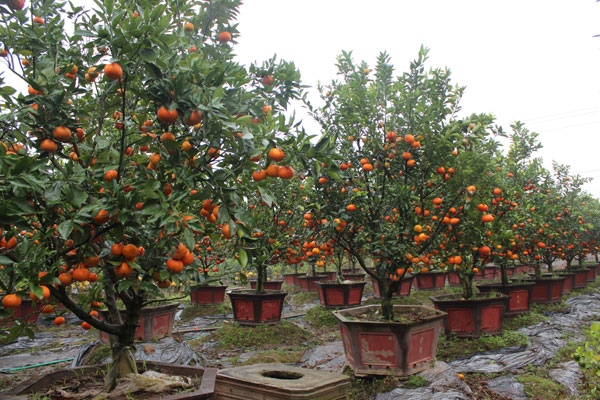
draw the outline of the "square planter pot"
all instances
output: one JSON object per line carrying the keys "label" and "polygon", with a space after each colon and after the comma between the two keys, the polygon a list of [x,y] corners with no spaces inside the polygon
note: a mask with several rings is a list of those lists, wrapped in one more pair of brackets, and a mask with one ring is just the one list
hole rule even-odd
{"label": "square planter pot", "polygon": [[[409,296],[412,288],[412,285],[414,280],[414,276],[405,277],[402,280],[397,290],[393,293],[393,297],[402,297]],[[381,298],[381,291],[379,287],[378,281],[371,277],[371,281],[373,286],[374,292],[375,297]],[[387,283],[388,287],[391,282],[389,279]]]}
{"label": "square planter pot", "polygon": [[[174,323],[176,312],[180,304],[178,303],[152,307],[147,307],[142,309],[140,315],[134,335],[135,340],[147,342],[160,339],[171,335]],[[103,342],[108,342],[109,336],[106,332],[100,331],[100,337]],[[100,317],[105,320],[108,315],[106,311],[100,311]],[[124,311],[121,311],[121,312],[124,317]]]}
{"label": "square planter pot", "polygon": [[204,286],[197,286],[193,287],[190,291],[190,297],[192,305],[207,305],[220,304],[224,302],[225,294],[227,286],[223,285],[216,286],[206,285]]}
{"label": "square planter pot", "polygon": [[439,334],[445,313],[425,306],[394,306],[396,321],[392,322],[374,321],[361,319],[361,315],[371,312],[379,311],[381,307],[377,305],[350,308],[333,312],[340,327],[346,358],[346,362],[357,376],[382,375],[408,376],[429,368],[435,359]]}
{"label": "square planter pot", "polygon": [[446,272],[430,272],[426,273],[420,273],[415,275],[414,286],[420,290],[433,290],[442,288],[445,286],[446,278]]}
{"label": "square planter pot", "polygon": [[496,266],[490,265],[486,265],[478,270],[478,272],[474,274],[474,279],[477,280],[482,280],[495,279],[500,276],[500,268]]}
{"label": "square planter pot", "polygon": [[288,274],[283,274],[285,282],[288,286],[300,286],[300,282],[298,278],[307,275],[304,273],[292,273]]}
{"label": "square planter pot", "polygon": [[533,282],[511,282],[506,286],[504,286],[500,283],[478,284],[477,287],[480,291],[485,293],[492,292],[498,292],[510,296],[505,312],[505,316],[512,316],[529,313],[531,309],[532,299],[532,295],[534,284]]}
{"label": "square planter pot", "polygon": [[271,363],[265,363],[231,368],[220,370],[216,378],[215,387],[215,400],[344,400],[348,399],[348,393],[351,385],[349,377],[325,371],[302,368],[285,364]]}
{"label": "square planter pot", "polygon": [[588,270],[588,282],[595,282],[597,275],[597,268],[595,267],[589,267]]}
{"label": "square planter pot", "polygon": [[450,272],[447,272],[447,277],[448,285],[451,286],[456,287],[461,286],[460,276],[459,276],[457,272],[452,271],[448,271]]}
{"label": "square planter pot", "polygon": [[352,273],[348,272],[350,273],[342,273],[344,280],[356,281],[357,282],[364,281],[365,273]]}
{"label": "square planter pot", "polygon": [[504,317],[508,304],[509,296],[501,293],[477,293],[474,299],[461,300],[461,295],[450,295],[431,297],[430,298],[436,308],[447,313],[447,317],[444,320],[444,330],[446,334],[453,334],[458,337],[467,338],[475,338],[479,337],[483,334],[496,335],[502,334]]}
{"label": "square planter pot", "polygon": [[280,322],[282,314],[284,302],[287,293],[280,291],[267,291],[264,293],[257,293],[251,290],[234,290],[226,292],[231,301],[235,321],[242,325],[274,324]]}
{"label": "square planter pot", "polygon": [[[283,281],[284,280],[267,280],[269,281],[264,282],[263,287],[266,290],[275,290],[279,291],[282,289]],[[255,289],[257,284],[257,280],[252,280],[251,279],[250,284],[251,289]]]}
{"label": "square planter pot", "polygon": [[589,272],[588,269],[572,269],[575,274],[575,278],[574,289],[581,289],[587,287],[588,281],[588,276]]}
{"label": "square planter pot", "polygon": [[306,292],[317,291],[316,281],[317,282],[327,280],[325,275],[307,276],[305,275],[298,278],[298,279],[300,283],[300,287],[302,292]]}
{"label": "square planter pot", "polygon": [[535,284],[532,293],[532,301],[537,304],[551,304],[560,302],[562,299],[564,281],[568,277],[546,277],[539,279],[531,279]]}
{"label": "square planter pot", "polygon": [[565,277],[565,279],[563,282],[563,294],[569,294],[573,289],[575,285],[575,273],[571,273],[564,271],[562,271],[557,274],[561,277]]}
{"label": "square planter pot", "polygon": [[320,282],[316,282],[320,303],[325,308],[346,308],[360,305],[362,300],[362,295],[366,282],[339,283],[335,281],[322,281]]}

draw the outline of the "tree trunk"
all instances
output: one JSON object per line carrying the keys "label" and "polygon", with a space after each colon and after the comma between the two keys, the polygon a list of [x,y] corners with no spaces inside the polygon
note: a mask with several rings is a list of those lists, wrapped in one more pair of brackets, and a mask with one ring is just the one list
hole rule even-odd
{"label": "tree trunk", "polygon": [[134,346],[119,346],[112,348],[112,357],[113,361],[109,368],[108,372],[105,378],[105,391],[109,392],[113,390],[116,386],[118,379],[126,376],[131,373],[138,374],[135,358]]}
{"label": "tree trunk", "polygon": [[392,284],[388,289],[386,279],[380,280],[378,278],[378,283],[380,288],[381,298],[380,302],[382,311],[382,316],[385,321],[394,321],[394,311],[393,307],[394,307],[392,300],[393,295]]}
{"label": "tree trunk", "polygon": [[473,279],[474,275],[465,273],[461,275],[461,284],[462,288],[463,296],[466,299],[470,299],[474,296],[473,289]]}

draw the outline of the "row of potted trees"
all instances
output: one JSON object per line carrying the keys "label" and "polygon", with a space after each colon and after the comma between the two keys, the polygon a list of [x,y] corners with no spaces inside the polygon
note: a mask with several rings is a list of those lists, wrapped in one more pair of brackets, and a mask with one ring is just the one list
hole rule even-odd
{"label": "row of potted trees", "polygon": [[[389,55],[381,52],[372,70],[365,62],[355,63],[350,52],[342,52],[337,61],[339,79],[319,87],[320,105],[305,103],[322,130],[309,134],[285,112],[293,101],[304,99],[300,76],[293,63],[272,59],[245,67],[234,61],[233,48],[238,33],[234,21],[241,1],[139,2],[115,0],[86,9],[53,2],[2,5],[2,56],[14,87],[2,81],[0,172],[0,284],[4,314],[8,314],[26,297],[50,300],[80,317],[83,329],[97,328],[111,339],[113,361],[106,382],[107,391],[115,387],[118,377],[136,370],[132,351],[142,309],[163,298],[172,285],[183,286],[196,302],[208,301],[194,287],[215,285],[224,273],[243,283],[251,271],[256,277],[255,289],[231,292],[234,311],[245,310],[244,324],[272,322],[286,295],[266,290],[269,267],[291,266],[308,290],[343,284],[334,297],[322,297],[323,304],[337,308],[345,300],[358,307],[365,282],[353,281],[363,273],[373,282],[382,304],[335,312],[345,332],[356,337],[355,328],[345,324],[364,317],[373,328],[366,347],[344,340],[349,361],[366,359],[367,368],[350,362],[357,375],[386,373],[392,365],[400,365],[399,375],[411,374],[426,367],[433,352],[412,346],[413,340],[436,345],[439,325],[458,304],[502,316],[508,297],[499,293],[512,284],[507,273],[517,264],[533,265],[537,279],[547,279],[539,268],[544,263],[553,277],[555,260],[566,260],[569,273],[588,254],[597,254],[599,202],[580,190],[585,180],[557,164],[551,174],[533,154],[541,147],[535,134],[516,122],[506,135],[488,113],[458,118],[463,88],[452,84],[448,69],[426,69],[428,50],[423,47],[406,72],[396,76]],[[406,285],[416,276],[422,289],[428,279],[434,285],[438,269],[456,277],[463,291],[458,298],[435,299],[436,308],[394,306],[394,294],[406,294]],[[500,269],[501,288],[493,288],[493,295],[477,294],[472,283],[492,263]],[[409,341],[382,333],[382,324],[404,333],[415,319],[424,323]],[[472,336],[475,324],[492,334],[502,329],[482,318],[473,316],[463,336]],[[1,333],[6,341],[29,331],[24,323]],[[402,360],[389,357],[383,350],[392,347],[406,350]],[[250,298],[256,295],[267,298],[266,307],[258,310]],[[310,284],[326,271],[335,271],[329,282]],[[498,139],[509,137],[510,147],[505,153]],[[65,24],[77,26],[71,34]]]}

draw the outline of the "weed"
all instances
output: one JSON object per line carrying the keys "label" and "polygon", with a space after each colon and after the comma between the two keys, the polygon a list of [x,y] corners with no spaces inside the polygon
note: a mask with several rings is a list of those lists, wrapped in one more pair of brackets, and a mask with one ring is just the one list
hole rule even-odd
{"label": "weed", "polygon": [[305,316],[305,320],[316,328],[322,329],[326,328],[333,329],[337,327],[337,321],[333,314],[331,310],[326,309],[320,306],[317,306],[310,309]]}

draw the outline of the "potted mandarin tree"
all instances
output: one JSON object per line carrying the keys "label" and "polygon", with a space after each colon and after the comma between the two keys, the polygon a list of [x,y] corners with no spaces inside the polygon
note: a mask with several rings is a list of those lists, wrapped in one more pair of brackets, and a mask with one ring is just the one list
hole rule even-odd
{"label": "potted mandarin tree", "polygon": [[[247,208],[236,214],[237,221],[232,232],[236,238],[236,256],[244,272],[250,269],[256,272],[255,288],[251,290],[229,290],[228,294],[231,300],[236,322],[245,325],[252,325],[266,323],[275,323],[280,321],[286,292],[281,291],[282,280],[268,280],[268,268],[277,264],[287,262],[293,247],[298,254],[300,240],[298,236],[303,220],[301,187],[303,176],[297,176],[294,167],[290,166],[290,161],[299,160],[308,160],[313,154],[308,136],[301,132],[296,137],[304,144],[296,146],[288,139],[282,142],[282,147],[271,147],[264,162],[258,159],[250,174],[242,178],[251,189],[245,199]],[[268,288],[271,283],[279,283],[277,288]]]}
{"label": "potted mandarin tree", "polygon": [[[6,28],[0,33],[6,50],[4,59],[12,87],[2,80],[3,111],[0,117],[3,127],[0,173],[10,184],[0,188],[0,223],[7,239],[17,238],[14,246],[1,254],[5,272],[15,273],[14,292],[3,295],[25,297],[31,292],[42,295],[45,286],[53,298],[82,320],[83,329],[96,328],[111,336],[112,361],[106,379],[106,391],[114,388],[118,378],[137,370],[133,354],[134,338],[141,310],[166,294],[161,290],[182,279],[184,270],[198,268],[193,246],[204,233],[204,217],[200,212],[202,201],[211,198],[215,206],[207,223],[216,224],[229,237],[246,189],[237,178],[254,166],[251,157],[264,153],[277,142],[276,132],[286,131],[287,120],[267,117],[263,110],[266,105],[280,111],[299,94],[299,76],[293,64],[273,59],[247,68],[234,61],[232,51],[238,31],[232,22],[238,11],[240,1],[212,2],[127,2],[119,0],[70,9],[64,3],[44,2],[18,10],[2,5],[1,19]],[[88,291],[77,293],[73,289],[72,281],[89,282]],[[94,308],[101,305],[108,315],[101,320]],[[67,24],[76,26],[71,34]]]}
{"label": "potted mandarin tree", "polygon": [[[347,359],[356,374],[388,374],[391,367],[396,375],[407,375],[426,368],[434,355],[439,327],[444,313],[425,307],[393,306],[392,298],[403,280],[411,272],[425,271],[437,256],[441,231],[447,227],[440,218],[433,218],[432,209],[444,214],[453,206],[451,198],[440,202],[459,167],[456,161],[460,151],[469,151],[466,140],[479,140],[483,132],[469,131],[469,122],[454,120],[462,90],[450,84],[450,73],[442,68],[425,72],[427,49],[421,49],[417,59],[411,63],[409,71],[396,77],[388,55],[381,53],[372,71],[365,62],[355,63],[350,52],[343,52],[338,58],[339,81],[320,87],[324,106],[312,110],[323,129],[323,138],[328,140],[329,158],[311,170],[316,201],[311,202],[311,212],[324,221],[335,244],[348,253],[379,286],[381,293],[381,305],[355,307],[334,312],[340,323]],[[381,346],[407,349],[416,337],[431,345],[421,354],[423,362],[412,363],[406,352],[400,351],[381,359],[376,350]],[[374,338],[380,334],[386,337],[361,348],[356,341],[362,328],[367,330],[363,337]],[[408,332],[414,327],[412,318],[418,320],[415,330]],[[368,354],[360,353],[368,347]],[[376,316],[367,318],[373,312]]]}

